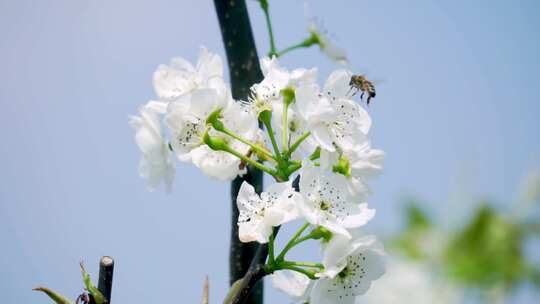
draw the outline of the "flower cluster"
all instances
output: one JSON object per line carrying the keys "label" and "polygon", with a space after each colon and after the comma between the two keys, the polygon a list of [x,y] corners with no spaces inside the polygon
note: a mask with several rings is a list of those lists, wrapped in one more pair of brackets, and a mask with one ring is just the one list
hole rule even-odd
{"label": "flower cluster", "polygon": [[[373,282],[384,273],[382,245],[372,236],[362,235],[359,229],[375,216],[375,210],[368,207],[367,199],[371,192],[367,182],[382,171],[384,152],[371,147],[368,137],[372,121],[366,110],[351,98],[351,72],[343,69],[335,70],[322,86],[317,85],[317,69],[297,69],[290,71],[280,66],[276,58],[265,58],[261,62],[264,79],[252,87],[250,97],[243,101],[235,101],[223,77],[222,58],[202,48],[196,66],[181,58],[172,59],[169,65],[160,65],[154,75],[154,85],[158,100],[149,102],[140,108],[140,115],[131,117],[130,122],[136,132],[136,141],[143,154],[140,166],[140,175],[148,179],[148,189],[153,190],[162,182],[170,189],[175,171],[172,159],[174,154],[181,161],[193,164],[210,177],[222,180],[230,180],[245,173],[248,165],[256,167],[274,177],[275,183],[259,194],[247,181],[242,184],[237,198],[239,237],[242,242],[268,243],[269,253],[265,271],[272,276],[275,287],[287,293],[294,299],[313,303],[353,303],[356,297],[365,293]],[[287,251],[307,240],[320,241],[323,256],[321,263],[309,263],[286,260]],[[305,224],[288,243],[279,254],[274,254],[274,240],[277,235],[276,227],[295,220],[303,220]],[[298,181],[297,187],[292,182],[296,177]],[[265,131],[259,127],[259,122],[263,123]]]}

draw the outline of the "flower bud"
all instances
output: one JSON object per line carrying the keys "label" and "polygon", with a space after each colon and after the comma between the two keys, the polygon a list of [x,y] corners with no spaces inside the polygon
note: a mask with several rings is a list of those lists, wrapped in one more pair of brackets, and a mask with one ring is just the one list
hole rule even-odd
{"label": "flower bud", "polygon": [[284,102],[287,106],[288,105],[294,102],[295,98],[295,93],[294,88],[290,87],[287,87],[281,91],[282,96],[283,94]]}
{"label": "flower bud", "polygon": [[218,109],[210,114],[207,119],[206,121],[208,125],[209,124],[212,125],[213,128],[219,131],[223,131],[224,130],[224,126],[221,120],[220,120],[222,112],[222,109]]}
{"label": "flower bud", "polygon": [[220,151],[227,151],[228,149],[228,145],[226,141],[222,138],[218,137],[214,137],[210,136],[207,129],[203,137],[203,142],[207,145],[213,150]]}
{"label": "flower bud", "polygon": [[322,239],[322,241],[326,243],[327,242],[331,240],[333,234],[332,233],[332,232],[325,228],[321,226],[318,226],[318,227],[311,231],[309,235],[314,239]]}
{"label": "flower bud", "polygon": [[268,110],[264,110],[259,114],[259,118],[262,122],[266,124],[271,124],[272,112]]}
{"label": "flower bud", "polygon": [[350,166],[350,162],[348,158],[344,156],[341,156],[337,164],[333,166],[333,172],[337,173],[342,174],[347,177],[350,176],[351,169]]}

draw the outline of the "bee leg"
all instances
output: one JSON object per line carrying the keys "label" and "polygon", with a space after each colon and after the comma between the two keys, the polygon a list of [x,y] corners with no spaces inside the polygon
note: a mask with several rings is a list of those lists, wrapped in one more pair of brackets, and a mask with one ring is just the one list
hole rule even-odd
{"label": "bee leg", "polygon": [[363,100],[364,92],[362,92],[361,96],[360,94],[360,99]]}
{"label": "bee leg", "polygon": [[[347,92],[346,95],[347,96],[353,91],[354,87],[352,85]],[[351,96],[351,97],[354,96],[354,92]]]}

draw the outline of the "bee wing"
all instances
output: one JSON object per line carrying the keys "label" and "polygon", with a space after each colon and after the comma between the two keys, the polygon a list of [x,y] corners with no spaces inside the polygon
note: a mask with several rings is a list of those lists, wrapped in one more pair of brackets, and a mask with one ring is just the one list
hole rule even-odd
{"label": "bee wing", "polygon": [[384,84],[388,82],[387,79],[383,78],[378,78],[370,79],[368,78],[374,85],[379,86],[382,84],[384,85]]}

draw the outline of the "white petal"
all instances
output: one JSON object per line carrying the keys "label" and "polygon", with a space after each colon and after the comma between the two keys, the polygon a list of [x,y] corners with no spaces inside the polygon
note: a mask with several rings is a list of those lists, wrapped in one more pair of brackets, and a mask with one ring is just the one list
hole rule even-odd
{"label": "white petal", "polygon": [[190,91],[192,74],[188,71],[180,70],[164,65],[160,65],[154,73],[153,76],[153,82],[155,91],[159,98],[168,99],[174,98]]}
{"label": "white petal", "polygon": [[333,140],[331,135],[328,130],[324,125],[316,125],[312,131],[312,134],[316,142],[324,149],[331,152],[335,151],[335,148],[333,144]]}
{"label": "white petal", "polygon": [[329,243],[326,246],[324,250],[324,256],[322,262],[325,268],[324,275],[325,276],[330,278],[334,278],[346,265],[345,259],[351,250],[350,238],[348,238],[345,236],[337,234],[333,236]]}
{"label": "white petal", "polygon": [[208,116],[210,114],[215,110],[216,110],[216,106],[218,102],[218,96],[216,91],[212,89],[200,89],[193,92],[190,103],[190,107],[189,109],[191,114],[201,119],[205,120]]}
{"label": "white petal", "polygon": [[168,103],[167,102],[159,101],[149,101],[145,106],[145,108],[147,108],[152,111],[158,114],[162,115],[166,113],[168,107]]}
{"label": "white petal", "polygon": [[384,151],[376,149],[370,149],[357,155],[358,158],[351,163],[351,170],[353,174],[361,176],[367,178],[371,178],[377,176],[382,173],[383,169],[384,159],[385,155]]}
{"label": "white petal", "polygon": [[324,85],[324,93],[326,94],[330,93],[333,97],[338,98],[346,97],[350,90],[351,89],[349,84],[352,74],[349,70],[339,69],[331,73]]}
{"label": "white petal", "polygon": [[223,78],[223,66],[222,61],[220,56],[212,53],[208,51],[205,47],[201,47],[199,55],[199,59],[197,65],[197,70],[201,78],[208,79],[214,77],[218,77]]}
{"label": "white petal", "polygon": [[191,73],[195,73],[195,69],[191,63],[185,59],[181,57],[175,57],[171,59],[170,63],[170,67],[176,70],[183,71]]}
{"label": "white petal", "polygon": [[311,281],[306,275],[294,271],[288,270],[281,270],[275,272],[271,275],[273,287],[283,292],[295,300],[299,300],[303,298]]}
{"label": "white petal", "polygon": [[351,212],[350,210],[350,215],[345,218],[342,223],[345,228],[356,228],[365,225],[369,221],[375,216],[375,209],[369,209],[366,203],[358,205],[352,205]]}
{"label": "white petal", "polygon": [[319,91],[315,85],[303,85],[298,87],[295,91],[295,103],[299,113],[307,121],[310,117],[310,109],[317,103],[319,99],[317,91]]}

